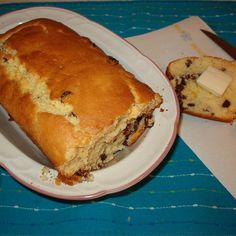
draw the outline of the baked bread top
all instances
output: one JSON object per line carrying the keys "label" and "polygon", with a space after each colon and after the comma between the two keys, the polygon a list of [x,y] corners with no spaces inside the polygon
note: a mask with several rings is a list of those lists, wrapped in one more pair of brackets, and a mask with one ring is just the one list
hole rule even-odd
{"label": "baked bread top", "polygon": [[[63,172],[63,166],[65,162],[71,162],[80,150],[86,157],[90,147],[102,137],[112,131],[122,119],[130,120],[135,119],[142,113],[150,113],[161,104],[162,98],[149,87],[135,79],[133,75],[125,70],[116,59],[106,55],[103,51],[87,38],[81,36],[61,23],[46,19],[37,19],[20,25],[0,36],[0,102],[13,118],[51,160],[54,165]],[[62,173],[70,175],[75,172],[76,168],[70,173]]]}
{"label": "baked bread top", "polygon": [[[4,43],[5,47],[17,52],[17,58],[31,76],[40,75],[39,81],[44,82],[49,90],[44,92],[49,92],[49,100],[59,100],[66,104],[72,105],[74,114],[78,117],[80,128],[89,133],[95,134],[108,125],[121,115],[125,113],[134,102],[140,103],[147,102],[153,99],[155,95],[148,86],[136,82],[133,75],[124,70],[115,59],[109,57],[100,49],[87,38],[78,36],[78,34],[60,23],[44,19],[32,21],[22,25],[10,31],[0,38]],[[132,95],[131,89],[136,93]]]}
{"label": "baked bread top", "polygon": [[[178,59],[170,62],[166,70],[166,74],[174,88],[177,94],[182,112],[190,114],[196,116],[200,117],[224,122],[228,122],[232,123],[236,118],[236,61],[230,61],[215,57],[206,56],[204,57],[187,57]],[[231,76],[232,80],[228,87],[222,96],[217,96],[205,89],[200,86],[196,81],[197,79],[209,66],[218,69]]]}

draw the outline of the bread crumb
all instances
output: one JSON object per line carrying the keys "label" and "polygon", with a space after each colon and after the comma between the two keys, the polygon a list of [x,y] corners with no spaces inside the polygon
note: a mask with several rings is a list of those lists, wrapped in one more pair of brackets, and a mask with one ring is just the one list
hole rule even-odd
{"label": "bread crumb", "polygon": [[47,167],[45,166],[41,169],[41,173],[40,178],[42,181],[48,181],[49,180],[51,176],[50,169]]}

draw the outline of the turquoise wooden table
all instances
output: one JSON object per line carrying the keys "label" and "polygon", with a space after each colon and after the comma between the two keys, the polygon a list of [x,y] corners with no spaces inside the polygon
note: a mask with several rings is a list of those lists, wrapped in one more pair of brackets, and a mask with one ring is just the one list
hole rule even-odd
{"label": "turquoise wooden table", "polygon": [[[17,182],[2,168],[0,168],[0,235],[7,235],[236,235],[236,201],[184,142],[178,135],[172,148],[162,164],[146,178],[138,184],[122,192],[97,199],[83,202],[79,201],[66,201],[50,198],[39,194],[28,189]],[[0,15],[16,10],[36,6],[52,6],[65,8],[79,13],[105,26],[122,37],[133,36],[161,28],[193,15],[198,15],[212,27],[217,33],[236,46],[236,2],[200,1],[119,1],[114,2],[80,2],[5,4],[0,5]]]}

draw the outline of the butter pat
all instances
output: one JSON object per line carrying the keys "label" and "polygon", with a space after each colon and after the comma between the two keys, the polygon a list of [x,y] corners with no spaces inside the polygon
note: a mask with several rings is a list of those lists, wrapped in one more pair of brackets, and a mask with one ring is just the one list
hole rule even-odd
{"label": "butter pat", "polygon": [[197,80],[197,83],[203,88],[207,90],[217,96],[222,96],[227,88],[231,82],[232,81],[232,77],[222,71],[210,66],[201,74]]}

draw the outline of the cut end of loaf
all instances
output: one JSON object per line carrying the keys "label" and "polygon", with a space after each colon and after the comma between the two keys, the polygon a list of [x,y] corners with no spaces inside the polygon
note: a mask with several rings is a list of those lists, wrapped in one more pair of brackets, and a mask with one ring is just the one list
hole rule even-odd
{"label": "cut end of loaf", "polygon": [[[58,167],[59,172],[64,176],[70,177],[74,175],[80,176],[86,180],[91,180],[91,171],[100,169],[104,167],[115,158],[115,154],[123,149],[127,146],[131,145],[137,141],[147,128],[151,128],[154,124],[153,112],[155,108],[159,107],[162,103],[162,99],[160,96],[156,96],[155,100],[147,106],[142,106],[142,111],[130,111],[130,114],[120,118],[111,126],[107,128],[95,138],[93,140],[90,144],[85,147],[81,148],[77,147],[72,148],[67,152],[67,156],[68,162],[62,166]],[[136,106],[131,110],[137,110]]]}

